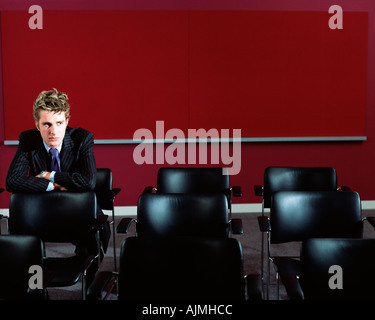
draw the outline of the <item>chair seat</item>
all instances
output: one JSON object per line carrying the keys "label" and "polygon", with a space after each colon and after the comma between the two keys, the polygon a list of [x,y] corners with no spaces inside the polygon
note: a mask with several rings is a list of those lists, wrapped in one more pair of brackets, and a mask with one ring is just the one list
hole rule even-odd
{"label": "chair seat", "polygon": [[44,281],[45,287],[64,287],[71,286],[77,283],[83,273],[85,269],[89,264],[95,257],[93,254],[88,256],[73,256],[65,258],[45,258],[43,264],[44,262]]}
{"label": "chair seat", "polygon": [[277,268],[277,270],[281,278],[285,275],[294,275],[299,277],[300,275],[300,260],[298,259],[287,257],[275,257],[273,260]]}

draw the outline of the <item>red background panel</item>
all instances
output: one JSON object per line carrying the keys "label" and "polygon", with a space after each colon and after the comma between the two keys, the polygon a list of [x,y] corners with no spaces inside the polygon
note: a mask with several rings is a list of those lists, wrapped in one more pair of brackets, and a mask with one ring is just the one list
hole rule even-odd
{"label": "red background panel", "polygon": [[155,122],[163,119],[166,131],[170,128],[178,128],[185,131],[190,128],[242,129],[242,137],[346,136],[365,136],[365,128],[367,29],[367,13],[345,12],[345,25],[343,30],[332,30],[327,26],[330,15],[323,12],[239,11],[43,11],[44,30],[32,30],[28,28],[29,13],[22,11],[2,11],[2,32],[5,133],[6,140],[16,140],[20,131],[34,125],[31,117],[18,117],[30,113],[32,103],[40,91],[56,88],[69,94],[72,107],[71,126],[81,126],[94,132],[96,139],[131,139],[138,128],[148,128],[155,133]]}
{"label": "red background panel", "polygon": [[256,12],[252,11],[235,12],[191,12],[190,51],[190,126],[195,127],[203,127],[209,125],[216,128],[241,128],[243,137],[343,136],[365,136],[366,71],[367,39],[367,13],[355,13],[345,12],[345,26],[343,30],[331,30],[328,26],[329,14],[322,12]]}
{"label": "red background panel", "polygon": [[24,11],[2,12],[2,26],[4,81],[4,102],[6,130],[6,140],[16,140],[21,128],[33,127],[32,117],[17,116],[31,114],[32,104],[40,91],[55,88],[68,93],[72,109],[71,125],[83,127],[94,132],[97,139],[131,139],[135,130],[142,128],[155,128],[155,120],[165,120],[166,131],[169,126],[186,129],[188,124],[187,85],[187,45],[187,12],[153,11],[43,11],[44,26],[43,30],[30,30],[27,23],[30,16]]}

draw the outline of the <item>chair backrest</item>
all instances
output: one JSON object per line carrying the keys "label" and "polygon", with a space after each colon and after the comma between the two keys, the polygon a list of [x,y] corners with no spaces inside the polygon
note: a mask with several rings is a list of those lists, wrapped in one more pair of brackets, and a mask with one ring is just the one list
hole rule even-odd
{"label": "chair backrest", "polygon": [[[183,167],[163,167],[158,170],[157,181],[157,193],[169,193],[173,194],[182,193],[224,193],[230,198],[230,189],[229,175],[223,174],[223,168],[219,167],[208,167],[203,168],[195,167],[191,168]],[[230,199],[228,197],[228,203]]]}
{"label": "chair backrest", "polygon": [[111,169],[107,168],[97,168],[97,174],[95,190],[93,191],[98,192],[104,192],[110,190],[112,190],[112,173]]}
{"label": "chair backrest", "polygon": [[137,232],[139,236],[205,236],[228,237],[229,233],[229,218],[227,200],[225,194],[143,194],[138,198],[137,213]]}
{"label": "chair backrest", "polygon": [[281,191],[334,191],[337,187],[337,177],[335,169],[331,167],[269,167],[265,169],[264,178],[264,208],[270,208],[271,204],[271,198],[274,192]]}
{"label": "chair backrest", "polygon": [[271,231],[271,243],[280,243],[294,241],[302,241],[308,238],[339,238],[358,238],[362,237],[363,228],[360,197],[357,192],[349,191],[342,192],[338,191],[281,191],[274,194],[270,213]]}
{"label": "chair backrest", "polygon": [[301,255],[301,267],[300,282],[304,295],[305,299],[375,299],[375,278],[372,276],[375,269],[375,239],[309,239],[302,244]]}
{"label": "chair backrest", "polygon": [[35,235],[44,241],[53,242],[76,242],[78,243],[87,241],[88,236],[92,234],[91,226],[95,221],[97,217],[97,205],[95,192],[54,192],[32,193],[12,193],[9,206],[9,229],[11,234]]}
{"label": "chair backrest", "polygon": [[107,168],[97,168],[97,172],[96,185],[94,191],[96,192],[97,198],[98,203],[101,209],[107,210],[111,210],[113,205],[113,203],[108,203],[108,199],[107,199],[106,195],[108,191],[112,190],[112,173],[111,169]]}
{"label": "chair backrest", "polygon": [[29,274],[29,268],[34,265],[40,266],[43,269],[43,246],[41,240],[34,236],[14,235],[0,235],[0,299],[27,299],[42,298],[42,292],[31,291],[29,288],[29,282],[30,278],[33,274]]}
{"label": "chair backrest", "polygon": [[243,261],[242,247],[236,238],[207,238],[187,237],[165,238],[143,237],[131,237],[124,240],[121,250],[120,261],[119,290],[119,299],[126,299],[244,299],[244,292]]}

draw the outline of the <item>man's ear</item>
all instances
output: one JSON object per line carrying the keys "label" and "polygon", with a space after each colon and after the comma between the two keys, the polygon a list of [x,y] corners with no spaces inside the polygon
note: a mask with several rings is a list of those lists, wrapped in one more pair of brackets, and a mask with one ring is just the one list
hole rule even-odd
{"label": "man's ear", "polygon": [[37,121],[35,121],[35,125],[38,130],[40,131],[39,125]]}

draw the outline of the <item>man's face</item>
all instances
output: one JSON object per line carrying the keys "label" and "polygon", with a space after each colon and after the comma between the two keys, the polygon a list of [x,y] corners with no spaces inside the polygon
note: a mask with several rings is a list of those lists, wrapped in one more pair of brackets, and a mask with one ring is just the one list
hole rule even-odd
{"label": "man's face", "polygon": [[39,114],[40,118],[38,122],[35,122],[36,126],[40,133],[44,141],[49,147],[54,148],[58,147],[62,142],[65,135],[66,129],[69,119],[65,119],[65,112],[61,112],[57,113],[45,111],[46,110],[41,110]]}

